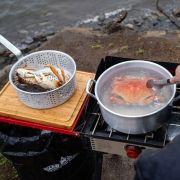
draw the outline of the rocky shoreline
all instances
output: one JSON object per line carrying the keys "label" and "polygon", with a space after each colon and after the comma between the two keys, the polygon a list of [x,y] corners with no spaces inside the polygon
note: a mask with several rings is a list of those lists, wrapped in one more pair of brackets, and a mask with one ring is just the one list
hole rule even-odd
{"label": "rocky shoreline", "polygon": [[[78,70],[95,72],[100,61],[106,56],[114,56],[129,57],[139,59],[166,61],[180,63],[180,31],[175,31],[171,32],[152,30],[154,31],[138,32],[134,31],[127,28],[123,28],[113,33],[108,34],[100,30],[98,30],[91,28],[77,27],[75,28],[66,28],[52,36],[48,41],[43,41],[39,47],[26,52],[27,53],[34,51],[42,50],[51,49],[62,51],[67,53],[72,56],[75,60],[77,65]],[[129,180],[133,179],[134,175],[134,167],[133,165],[134,161],[126,157],[118,157],[114,155],[109,154],[104,156],[103,162],[102,175],[102,180],[116,179]],[[7,180],[7,174],[9,174],[9,180],[12,179],[16,180],[19,179],[16,174],[9,162],[2,165],[0,161],[0,173],[1,171],[0,179]],[[7,81],[8,72],[12,64],[15,60],[11,61],[5,63],[2,73],[4,77],[3,82]],[[111,165],[115,163],[114,167]]]}
{"label": "rocky shoreline", "polygon": [[[112,33],[121,29],[122,29],[122,27],[139,32],[147,31],[151,30],[162,30],[171,31],[180,29],[180,8],[174,6],[169,9],[167,8],[169,7],[161,7],[158,3],[156,9],[140,8],[139,9],[133,8],[126,8],[118,9],[114,11],[108,13],[104,13],[89,19],[82,21],[77,24],[77,26],[82,27],[92,27],[95,29],[100,30],[104,30],[108,33]],[[116,26],[111,32],[111,26]]]}
{"label": "rocky shoreline", "polygon": [[[131,8],[127,9],[121,8],[123,9],[118,9],[109,13],[104,13],[84,21],[82,21],[76,24],[75,27],[80,28],[89,27],[93,29],[93,31],[98,31],[105,34],[111,34],[120,31],[128,30],[134,32],[159,31],[165,31],[165,33],[178,31],[179,28],[168,18],[163,14],[156,10],[141,8],[135,17],[133,12],[137,10]],[[57,32],[48,30],[43,32],[35,32],[33,36],[27,36],[24,40],[14,45],[21,50],[24,55],[38,48],[47,41],[54,37]],[[0,87],[7,81],[7,75],[13,63],[15,63],[17,59],[11,52],[2,46],[0,46]],[[175,7],[170,11],[172,12],[167,11],[167,14],[177,22],[179,23],[180,17],[180,9]],[[21,33],[28,34],[28,32],[23,32],[26,30],[21,30]]]}
{"label": "rocky shoreline", "polygon": [[[55,34],[55,32],[53,31],[50,31],[46,32],[36,33],[34,37],[26,36],[28,37],[21,42],[22,43],[16,44],[14,45],[21,51],[23,55],[25,55],[39,47],[45,42],[52,38]],[[17,60],[17,59],[13,53],[11,52],[6,48],[2,46],[0,46],[0,88],[6,83],[8,78],[7,75],[9,72],[12,66]]]}
{"label": "rocky shoreline", "polygon": [[[133,15],[132,9],[121,9],[121,10],[111,13],[111,17],[108,13],[105,13],[80,23],[79,23],[72,27],[66,28],[59,32],[50,31],[34,33],[34,36],[28,36],[23,40],[17,44],[15,44],[22,52],[25,55],[34,51],[49,49],[63,51],[71,55],[76,61],[78,70],[95,72],[98,65],[101,59],[108,55],[150,60],[167,61],[180,63],[180,30],[164,15],[156,10],[152,10],[142,9],[137,17]],[[114,163],[114,160],[111,155],[107,155],[103,165],[102,180],[117,179],[129,180],[133,179],[134,172],[133,167],[133,162],[126,158],[116,158],[116,166],[107,166]],[[13,54],[2,46],[0,46],[0,90],[8,80],[8,74],[11,67],[17,60]],[[7,174],[11,174],[9,179],[18,179],[16,173],[12,173],[12,166],[7,163],[1,165],[0,161],[0,168],[2,180],[7,180]],[[171,13],[171,17],[173,12],[173,18],[179,21],[179,12],[177,7]],[[23,29],[21,33],[29,34],[27,33]]]}

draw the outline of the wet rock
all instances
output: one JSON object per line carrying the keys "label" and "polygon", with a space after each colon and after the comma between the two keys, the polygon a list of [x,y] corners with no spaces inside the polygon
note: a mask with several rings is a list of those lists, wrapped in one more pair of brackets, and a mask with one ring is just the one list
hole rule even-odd
{"label": "wet rock", "polygon": [[47,37],[43,37],[45,38],[41,38],[40,41],[43,42],[47,41]]}
{"label": "wet rock", "polygon": [[119,23],[121,23],[127,16],[128,12],[126,11],[122,11],[118,17],[116,18],[116,22]]}
{"label": "wet rock", "polygon": [[48,12],[44,15],[47,16],[52,16],[54,14],[52,12]]}
{"label": "wet rock", "polygon": [[173,10],[173,15],[176,17],[180,17],[180,7],[177,8]]}
{"label": "wet rock", "polygon": [[29,45],[33,43],[34,41],[32,37],[29,36],[27,37],[26,38],[23,42],[25,44]]}
{"label": "wet rock", "polygon": [[10,57],[8,56],[12,53],[8,50],[5,50],[3,54],[1,55],[4,57]]}
{"label": "wet rock", "polygon": [[156,20],[154,23],[153,21],[153,26],[157,26],[158,24],[158,22]]}
{"label": "wet rock", "polygon": [[49,30],[47,30],[45,34],[47,36],[51,36],[55,35],[55,31]]}
{"label": "wet rock", "polygon": [[103,25],[105,20],[105,14],[103,14],[99,16],[98,19],[98,25]]}
{"label": "wet rock", "polygon": [[129,23],[127,24],[123,25],[129,29],[134,30],[134,25]]}
{"label": "wet rock", "polygon": [[156,16],[157,18],[163,15],[158,11],[152,11],[151,14],[151,16]]}
{"label": "wet rock", "polygon": [[5,52],[6,49],[4,48],[6,47],[0,46],[0,56],[2,56]]}
{"label": "wet rock", "polygon": [[0,57],[0,69],[4,63],[5,65],[6,59],[6,58],[1,56]]}
{"label": "wet rock", "polygon": [[158,18],[158,22],[159,21],[163,22],[166,21],[167,18],[164,16],[159,16]]}
{"label": "wet rock", "polygon": [[19,33],[23,34],[27,34],[30,33],[26,30],[20,30]]}
{"label": "wet rock", "polygon": [[44,32],[40,32],[36,34],[35,35],[33,38],[34,41],[40,41],[46,37],[45,33]]}
{"label": "wet rock", "polygon": [[145,16],[141,18],[144,20],[145,21],[149,19],[149,16]]}
{"label": "wet rock", "polygon": [[[13,63],[17,61],[17,59],[15,55],[12,57],[6,57],[4,61],[4,65],[8,65]],[[11,55],[11,54],[10,53],[10,55]]]}
{"label": "wet rock", "polygon": [[13,65],[9,65],[5,66],[1,71],[0,69],[0,82],[5,81],[5,79],[8,79],[8,75],[12,66]]}
{"label": "wet rock", "polygon": [[47,21],[45,22],[39,23],[40,26],[45,26],[49,24],[49,22]]}
{"label": "wet rock", "polygon": [[142,26],[143,22],[144,23],[143,19],[134,19],[133,22],[136,26]]}
{"label": "wet rock", "polygon": [[26,44],[20,43],[22,44],[17,44],[16,46],[19,50],[23,52],[27,52],[28,48],[28,45]]}
{"label": "wet rock", "polygon": [[9,56],[9,58],[14,58],[15,56],[12,52]]}
{"label": "wet rock", "polygon": [[5,66],[9,64],[12,64],[14,60],[15,62],[17,59],[15,55],[11,52],[10,52],[9,56],[0,56],[0,69]]}
{"label": "wet rock", "polygon": [[107,24],[104,29],[106,33],[107,32],[109,34],[116,32],[122,29],[121,25],[114,22],[114,23],[111,22]]}
{"label": "wet rock", "polygon": [[105,32],[107,32],[109,34],[116,32],[122,29],[122,27],[121,22],[125,19],[127,15],[127,11],[124,11],[119,15],[120,16],[116,18],[112,21],[107,24],[104,28]]}
{"label": "wet rock", "polygon": [[40,46],[42,44],[39,42],[35,42],[37,43],[34,43],[29,46],[28,47],[28,51],[30,51]]}

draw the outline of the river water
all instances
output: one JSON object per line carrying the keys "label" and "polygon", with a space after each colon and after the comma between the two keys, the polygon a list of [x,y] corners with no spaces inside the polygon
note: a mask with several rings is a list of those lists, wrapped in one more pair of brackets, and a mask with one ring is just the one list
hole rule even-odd
{"label": "river water", "polygon": [[[133,8],[137,10],[142,7],[145,8],[155,9],[155,0],[112,0],[114,1],[106,0],[30,0],[1,0],[0,3],[1,10],[0,13],[0,33],[12,42],[17,43],[23,39],[28,36],[33,36],[34,33],[46,31],[56,31],[60,30],[65,26],[70,26],[76,24],[81,21],[95,16],[107,12],[111,12],[120,9],[124,8],[126,9]],[[168,2],[167,0],[163,0],[163,2]],[[179,1],[177,0],[171,0],[174,1]]]}
{"label": "river water", "polygon": [[93,17],[94,16],[106,12],[114,11],[116,9],[123,8],[127,8],[134,5],[138,6],[142,1],[147,2],[153,0],[123,0],[125,1],[117,0],[112,1],[108,0],[48,0],[30,0],[32,1],[26,0],[1,0],[0,3],[1,10],[0,13],[0,33],[6,37],[13,42],[17,42],[19,41],[28,35],[32,35],[37,31],[44,31],[48,30],[51,31],[55,31],[59,30],[63,27],[73,25],[82,20]]}

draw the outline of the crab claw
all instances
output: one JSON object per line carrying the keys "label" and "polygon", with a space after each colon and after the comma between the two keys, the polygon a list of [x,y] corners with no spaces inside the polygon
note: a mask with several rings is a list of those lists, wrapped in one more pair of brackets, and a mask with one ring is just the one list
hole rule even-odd
{"label": "crab claw", "polygon": [[114,96],[112,96],[111,95],[110,100],[112,103],[116,103],[120,105],[121,105],[125,104],[125,102],[122,98],[118,98]]}

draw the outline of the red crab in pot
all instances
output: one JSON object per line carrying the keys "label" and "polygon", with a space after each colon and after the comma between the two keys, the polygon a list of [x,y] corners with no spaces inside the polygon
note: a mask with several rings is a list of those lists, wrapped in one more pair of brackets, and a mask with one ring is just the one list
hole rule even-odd
{"label": "red crab in pot", "polygon": [[152,78],[143,77],[125,76],[119,76],[113,78],[111,86],[112,89],[111,94],[110,101],[114,103],[120,104],[143,105],[147,105],[153,102],[154,101],[163,101],[164,98],[162,96],[158,96],[156,92],[151,88],[147,88],[146,86],[147,80],[152,79]]}

